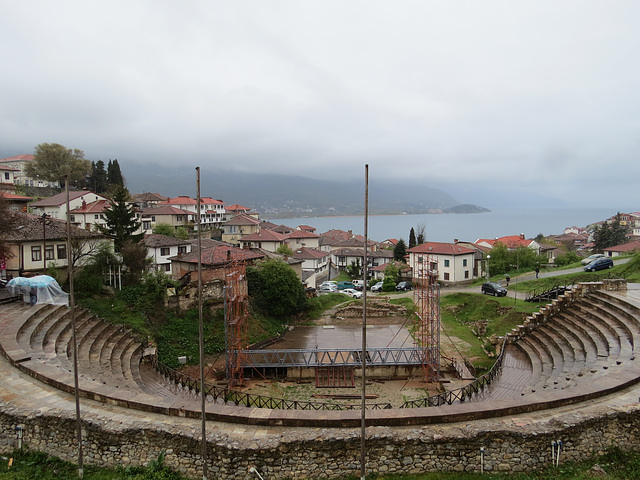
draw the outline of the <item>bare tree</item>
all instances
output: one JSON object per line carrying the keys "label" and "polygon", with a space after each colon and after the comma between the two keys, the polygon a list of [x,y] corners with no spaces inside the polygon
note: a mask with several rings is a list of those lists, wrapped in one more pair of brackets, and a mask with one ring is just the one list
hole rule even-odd
{"label": "bare tree", "polygon": [[417,225],[415,230],[416,234],[416,239],[417,245],[419,245],[425,243],[427,239],[426,236],[426,223],[421,221]]}

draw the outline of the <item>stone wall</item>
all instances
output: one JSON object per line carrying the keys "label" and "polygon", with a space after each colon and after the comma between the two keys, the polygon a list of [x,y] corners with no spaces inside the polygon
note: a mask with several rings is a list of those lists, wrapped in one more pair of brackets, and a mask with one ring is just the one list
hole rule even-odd
{"label": "stone wall", "polygon": [[[551,465],[551,442],[562,440],[561,461],[580,460],[604,453],[612,445],[628,451],[640,449],[640,409],[635,405],[626,408],[594,410],[590,416],[568,414],[546,423],[532,424],[523,419],[521,425],[517,420],[440,425],[418,428],[369,427],[367,431],[368,473],[388,474],[393,473],[413,474],[429,471],[481,471],[480,448],[484,447],[484,471],[517,472],[542,468]],[[254,467],[266,478],[333,478],[359,474],[360,442],[358,429],[283,429],[280,433],[264,436],[264,440],[243,440],[223,433],[213,425],[208,433],[209,448],[208,453],[210,478],[223,479],[252,478],[247,469]],[[133,427],[131,423],[113,421],[106,417],[85,420],[83,424],[84,463],[111,467],[146,464],[165,452],[165,464],[192,478],[202,478],[198,421],[189,426],[173,425],[171,420],[141,423]],[[23,416],[11,410],[0,412],[0,450],[6,454],[17,446],[15,428],[20,425],[24,432],[24,446],[49,453],[73,462],[77,461],[75,417],[40,414]]]}

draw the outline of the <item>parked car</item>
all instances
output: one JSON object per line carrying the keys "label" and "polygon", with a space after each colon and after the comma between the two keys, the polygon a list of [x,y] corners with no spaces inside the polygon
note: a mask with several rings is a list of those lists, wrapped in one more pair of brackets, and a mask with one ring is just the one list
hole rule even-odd
{"label": "parked car", "polygon": [[344,281],[342,282],[338,282],[337,286],[338,290],[341,290],[349,288],[350,289],[355,289],[355,285],[351,282]]}
{"label": "parked car", "polygon": [[352,283],[354,284],[354,288],[359,291],[363,290],[364,285],[364,281],[362,280],[353,280]]}
{"label": "parked car", "polygon": [[600,258],[605,258],[605,255],[603,254],[594,254],[581,260],[581,262],[583,265],[587,265],[591,263],[593,261]]}
{"label": "parked car", "polygon": [[337,286],[329,284],[325,285],[323,283],[318,289],[319,292],[322,293],[331,293],[336,292],[338,291]]}
{"label": "parked car", "polygon": [[378,292],[382,291],[383,282],[379,282],[372,286],[370,290],[373,292]]}
{"label": "parked car", "polygon": [[412,283],[409,281],[401,281],[403,282],[399,282],[396,286],[396,291],[407,291],[412,289]]}
{"label": "parked car", "polygon": [[326,285],[332,286],[336,286],[337,289],[337,282],[335,281],[325,281],[319,286],[328,286]]}
{"label": "parked car", "polygon": [[351,289],[347,288],[349,289],[344,289],[340,291],[340,292],[350,296],[351,297],[357,299],[361,298],[363,296],[362,292],[358,291],[354,289]]}
{"label": "parked car", "polygon": [[495,296],[507,296],[507,289],[497,283],[493,282],[486,282],[481,286],[481,291],[483,294],[487,294]]}
{"label": "parked car", "polygon": [[583,268],[586,272],[592,271],[602,270],[604,269],[611,268],[614,266],[612,258],[605,257],[594,260]]}

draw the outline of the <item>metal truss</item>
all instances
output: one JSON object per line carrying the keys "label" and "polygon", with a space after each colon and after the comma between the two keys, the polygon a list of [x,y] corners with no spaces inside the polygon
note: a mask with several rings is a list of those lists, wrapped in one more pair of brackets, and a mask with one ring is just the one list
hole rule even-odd
{"label": "metal truss", "polygon": [[[278,367],[327,367],[331,366],[346,367],[358,367],[362,365],[361,356],[362,350],[346,348],[342,349],[301,349],[279,350],[245,350],[239,353],[245,360],[245,367],[273,368]],[[388,366],[419,365],[423,364],[423,348],[368,348],[366,362],[368,366]]]}

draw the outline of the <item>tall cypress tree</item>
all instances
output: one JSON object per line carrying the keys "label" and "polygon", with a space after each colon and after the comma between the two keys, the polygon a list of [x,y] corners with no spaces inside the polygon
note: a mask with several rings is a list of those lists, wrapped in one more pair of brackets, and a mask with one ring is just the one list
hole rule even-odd
{"label": "tall cypress tree", "polygon": [[88,188],[92,190],[97,193],[102,193],[106,191],[108,186],[107,181],[107,174],[104,163],[101,159],[96,162],[92,162],[92,169],[91,176],[88,183]]}
{"label": "tall cypress tree", "polygon": [[124,179],[121,172],[117,159],[113,160],[109,160],[107,168],[107,173],[108,183],[109,187],[124,186]]}
{"label": "tall cypress tree", "polygon": [[411,227],[409,238],[409,250],[417,245],[416,240],[415,232],[413,227]]}

